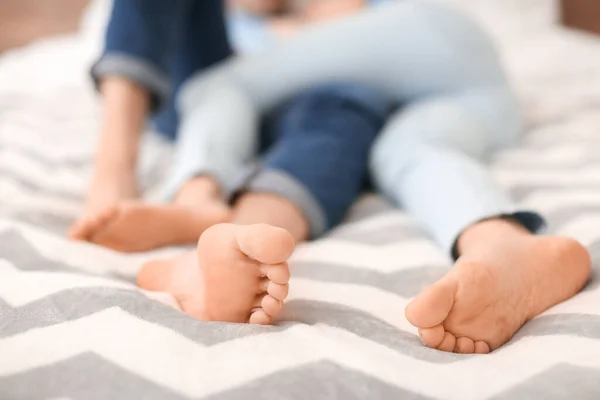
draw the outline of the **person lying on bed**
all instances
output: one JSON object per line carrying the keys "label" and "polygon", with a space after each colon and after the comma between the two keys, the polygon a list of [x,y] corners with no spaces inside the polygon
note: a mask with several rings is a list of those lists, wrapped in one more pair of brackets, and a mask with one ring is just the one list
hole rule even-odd
{"label": "person lying on bed", "polygon": [[[390,109],[390,102],[370,88],[354,83],[325,83],[299,92],[268,112],[261,138],[250,128],[258,125],[259,117],[248,120],[249,113],[243,111],[232,118],[215,120],[210,114],[210,104],[221,105],[226,102],[235,107],[236,99],[223,90],[215,91],[215,100],[187,118],[179,129],[178,148],[174,170],[165,190],[170,205],[153,205],[131,200],[133,192],[123,195],[119,188],[131,188],[135,180],[131,179],[140,132],[151,101],[159,102],[165,96],[156,90],[160,76],[153,76],[156,54],[138,55],[148,48],[156,53],[162,46],[149,46],[165,35],[164,28],[180,25],[183,12],[175,13],[173,9],[182,8],[189,13],[184,20],[198,24],[207,23],[199,17],[211,11],[215,16],[219,10],[196,2],[180,1],[168,3],[154,2],[115,1],[107,36],[107,52],[91,70],[100,87],[104,103],[105,122],[96,163],[96,174],[90,192],[88,207],[82,219],[72,228],[70,235],[75,239],[85,240],[122,251],[141,251],[168,245],[196,242],[205,229],[219,222],[230,221],[241,223],[264,222],[285,227],[289,232],[279,231],[285,245],[280,246],[286,259],[295,242],[319,235],[338,223],[360,192],[366,180],[369,150]],[[232,9],[230,20],[231,29],[237,49],[257,52],[259,43],[266,47],[277,37],[287,21],[276,19],[272,38],[264,40],[265,28],[237,9]],[[171,70],[192,72],[203,68],[205,58],[192,56],[190,51],[196,47],[189,45],[178,47],[188,51],[182,54],[162,50],[174,64]],[[343,12],[358,2],[352,1],[340,9],[311,7],[312,18],[324,18],[325,13]],[[193,41],[202,36],[191,27],[183,27],[184,38],[170,39],[166,42]],[[283,299],[287,293],[287,278],[279,285],[271,283],[268,292]],[[260,173],[244,164],[255,159],[258,143],[263,148]],[[158,120],[161,131],[176,132],[176,118]],[[253,321],[271,322],[266,314],[255,313]],[[248,179],[242,179],[236,188],[237,172],[245,170]],[[224,190],[229,198],[236,197],[232,207],[225,201]],[[273,271],[283,270],[284,278],[288,273],[286,264]],[[183,79],[172,75],[173,86]],[[239,6],[257,6],[240,1]],[[281,6],[272,2],[268,9]],[[310,214],[311,224],[303,215]]]}
{"label": "person lying on bed", "polygon": [[[496,184],[482,161],[491,153],[514,143],[520,130],[517,106],[490,41],[473,23],[449,8],[425,1],[407,1],[386,5],[350,18],[310,29],[256,57],[239,58],[190,81],[181,99],[186,119],[199,115],[226,120],[228,115],[246,115],[249,121],[295,93],[335,77],[340,81],[356,82],[376,90],[401,107],[388,121],[371,154],[371,174],[382,192],[406,208],[457,261],[452,271],[410,302],[405,313],[428,347],[463,353],[486,353],[504,344],[526,321],[576,293],[586,281],[590,270],[589,254],[583,247],[569,238],[533,236],[544,225],[540,215],[519,210]],[[253,197],[274,200],[265,218],[271,225],[244,225],[249,220],[213,226],[202,235],[196,251],[174,259],[148,263],[139,274],[141,287],[172,292],[187,313],[206,320],[271,323],[281,309],[289,273],[285,261],[294,249],[287,231],[297,240],[306,239],[318,220],[301,203],[285,208],[276,196],[264,196],[253,191],[267,171],[263,168],[246,181],[236,207],[243,209]],[[214,94],[222,92],[237,100],[220,103]],[[252,264],[261,268],[243,268]]]}

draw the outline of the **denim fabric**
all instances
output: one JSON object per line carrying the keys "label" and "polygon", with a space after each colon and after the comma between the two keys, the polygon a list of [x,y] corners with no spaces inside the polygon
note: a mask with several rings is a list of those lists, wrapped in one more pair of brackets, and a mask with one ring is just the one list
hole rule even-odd
{"label": "denim fabric", "polygon": [[157,130],[173,138],[177,130],[177,115],[174,104],[174,99],[184,81],[194,73],[225,59],[231,54],[224,22],[223,5],[220,0],[115,0],[107,30],[104,54],[92,69],[92,76],[97,80],[103,76],[110,75],[124,76],[146,87],[152,94],[154,110],[158,112],[155,119]]}

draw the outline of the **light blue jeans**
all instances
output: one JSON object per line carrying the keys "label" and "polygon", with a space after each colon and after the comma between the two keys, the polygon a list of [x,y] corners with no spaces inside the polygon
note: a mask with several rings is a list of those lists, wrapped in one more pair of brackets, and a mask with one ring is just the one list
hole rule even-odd
{"label": "light blue jeans", "polygon": [[[257,135],[257,118],[290,97],[313,86],[333,81],[354,82],[374,89],[398,106],[372,149],[370,167],[373,180],[380,191],[407,210],[445,249],[452,250],[456,239],[465,228],[478,221],[495,216],[511,216],[534,233],[545,224],[538,214],[519,210],[493,178],[484,162],[490,154],[517,143],[521,127],[519,109],[492,43],[479,27],[459,12],[443,5],[423,0],[406,0],[387,3],[346,19],[312,28],[294,38],[257,55],[236,58],[191,79],[182,90],[180,102],[184,120],[193,121],[197,127],[219,125],[218,131],[239,137],[240,146],[234,153],[248,155]],[[209,168],[226,181],[230,180],[233,162],[221,156],[222,165],[200,166],[201,160],[195,159],[197,169]],[[223,142],[222,137],[204,139],[208,142]],[[218,120],[218,124],[206,120],[207,116]]]}

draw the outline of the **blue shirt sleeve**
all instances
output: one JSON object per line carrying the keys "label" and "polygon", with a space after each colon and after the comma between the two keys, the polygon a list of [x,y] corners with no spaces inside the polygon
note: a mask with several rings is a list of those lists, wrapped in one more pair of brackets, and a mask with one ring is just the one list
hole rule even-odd
{"label": "blue shirt sleeve", "polygon": [[[243,53],[250,52],[250,53],[259,51],[276,42],[277,38],[270,30],[266,19],[261,17],[252,15],[241,10],[230,10],[227,16],[227,27],[230,40],[236,51]],[[368,0],[369,6],[391,1],[392,0]]]}
{"label": "blue shirt sleeve", "polygon": [[259,51],[268,46],[277,39],[271,32],[266,19],[246,13],[240,10],[230,10],[227,16],[227,28],[231,44],[236,51],[242,53],[251,53]]}

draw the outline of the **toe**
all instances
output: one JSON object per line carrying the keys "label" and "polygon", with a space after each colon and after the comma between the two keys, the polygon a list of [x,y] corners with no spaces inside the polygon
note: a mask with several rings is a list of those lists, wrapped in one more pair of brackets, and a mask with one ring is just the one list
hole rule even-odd
{"label": "toe", "polygon": [[92,236],[103,226],[116,216],[118,212],[118,207],[108,207],[100,212],[89,217],[83,219],[72,227],[69,233],[69,237],[76,240],[93,240]]}
{"label": "toe", "polygon": [[474,352],[477,354],[486,354],[490,353],[490,349],[489,345],[485,342],[481,341],[477,341],[476,343],[475,341],[475,348]]}
{"label": "toe", "polygon": [[456,289],[456,283],[448,274],[445,278],[428,288],[407,305],[405,312],[406,316],[411,324],[419,328],[429,328],[434,327],[440,324],[445,320],[453,306]]}
{"label": "toe", "polygon": [[267,293],[274,298],[279,300],[283,300],[287,297],[289,290],[289,286],[290,285],[286,284],[283,285],[272,282],[271,281],[268,285],[267,289]]}
{"label": "toe", "polygon": [[249,322],[251,324],[267,325],[272,324],[272,319],[265,311],[261,310],[257,310],[250,315]]}
{"label": "toe", "polygon": [[81,230],[82,230],[83,221],[78,221],[70,227],[68,231],[68,237],[73,240],[81,240],[82,238]]}
{"label": "toe", "polygon": [[436,327],[430,328],[419,329],[419,335],[425,345],[429,347],[436,348],[441,344],[444,338],[445,334],[444,329],[442,325],[437,325]]}
{"label": "toe", "polygon": [[87,217],[78,221],[75,225],[70,228],[69,233],[69,237],[74,240],[87,240],[91,234],[94,226],[95,226],[95,217]]}
{"label": "toe", "polygon": [[475,343],[469,338],[465,337],[461,337],[456,340],[456,345],[454,351],[455,353],[466,354],[470,354],[474,353],[475,349]]}
{"label": "toe", "polygon": [[441,343],[437,348],[438,350],[448,352],[453,352],[456,347],[456,339],[454,335],[449,332],[445,332],[444,337]]}
{"label": "toe", "polygon": [[274,298],[268,294],[262,299],[261,306],[264,312],[265,312],[271,317],[276,317],[281,311],[283,306],[283,302]]}
{"label": "toe", "polygon": [[256,224],[247,226],[238,226],[236,232],[238,244],[241,251],[251,258],[265,264],[276,264],[285,262],[291,255],[295,246],[294,240],[291,234],[283,229],[264,224]]}
{"label": "toe", "polygon": [[271,281],[277,284],[284,285],[288,283],[291,275],[289,267],[287,263],[280,263],[282,264],[270,265],[261,265],[260,268],[262,275],[267,277]]}

